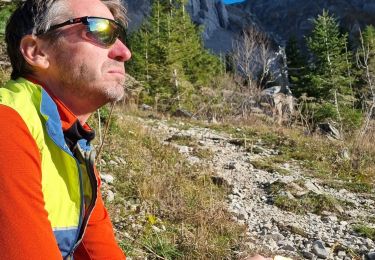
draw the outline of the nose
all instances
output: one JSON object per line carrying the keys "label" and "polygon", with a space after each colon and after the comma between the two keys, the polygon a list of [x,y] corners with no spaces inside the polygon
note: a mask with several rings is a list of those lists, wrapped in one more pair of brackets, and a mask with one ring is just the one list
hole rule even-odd
{"label": "nose", "polygon": [[110,48],[109,55],[108,53],[109,58],[113,59],[117,61],[123,62],[128,61],[131,57],[131,53],[130,51],[124,43],[118,39],[116,41]]}

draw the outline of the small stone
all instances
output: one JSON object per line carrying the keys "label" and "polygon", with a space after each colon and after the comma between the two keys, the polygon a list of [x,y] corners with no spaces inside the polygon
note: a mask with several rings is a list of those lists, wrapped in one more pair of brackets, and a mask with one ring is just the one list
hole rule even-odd
{"label": "small stone", "polygon": [[108,184],[112,184],[114,181],[114,177],[112,175],[106,174],[100,174],[100,177],[103,182]]}
{"label": "small stone", "polygon": [[159,228],[153,225],[152,227],[153,231],[157,232],[155,233],[160,233],[162,230]]}
{"label": "small stone", "polygon": [[313,259],[314,258],[314,254],[308,251],[303,251],[302,253],[303,257],[305,257],[307,259]]}
{"label": "small stone", "polygon": [[360,245],[359,251],[362,253],[366,253],[368,250],[368,248],[364,245]]}
{"label": "small stone", "polygon": [[324,217],[322,217],[322,219],[323,221],[328,222],[337,222],[338,219],[337,216],[336,216],[329,212],[328,211]]}
{"label": "small stone", "polygon": [[126,162],[123,158],[119,157],[118,159],[120,163],[125,165],[126,163]]}
{"label": "small stone", "polygon": [[234,188],[233,187],[232,194],[238,196],[239,198],[241,194],[238,188]]}
{"label": "small stone", "polygon": [[204,141],[200,140],[199,139],[198,144],[201,146],[205,146],[206,143]]}
{"label": "small stone", "polygon": [[367,254],[367,259],[370,260],[375,260],[375,251],[372,251]]}
{"label": "small stone", "polygon": [[186,159],[188,160],[190,164],[194,165],[200,163],[200,159],[199,158],[194,156],[191,156]]}
{"label": "small stone", "polygon": [[348,222],[344,221],[340,221],[340,225],[343,226],[349,225],[348,224]]}
{"label": "small stone", "polygon": [[272,236],[271,237],[273,241],[277,242],[286,238],[281,234],[279,233],[274,233],[270,235]]}
{"label": "small stone", "polygon": [[180,146],[179,149],[179,153],[184,154],[190,153],[189,152],[189,147],[187,146]]}
{"label": "small stone", "polygon": [[142,104],[141,107],[141,109],[145,111],[149,111],[152,110],[152,107],[146,104]]}
{"label": "small stone", "polygon": [[344,251],[338,251],[337,256],[341,258],[341,259],[345,257],[346,256],[346,252]]}
{"label": "small stone", "polygon": [[325,247],[323,242],[320,240],[318,240],[314,242],[312,248],[312,252],[320,258],[326,259],[328,257],[329,253]]}
{"label": "small stone", "polygon": [[110,165],[117,166],[118,164],[116,161],[112,160],[110,160],[108,164]]}
{"label": "small stone", "polygon": [[367,238],[366,237],[365,242],[368,247],[372,247],[374,244],[373,240],[369,238]]}
{"label": "small stone", "polygon": [[114,200],[115,196],[115,194],[110,190],[109,189],[106,193],[106,201],[111,202]]}
{"label": "small stone", "polygon": [[100,159],[100,165],[105,166],[106,166],[107,163],[106,162],[104,159]]}
{"label": "small stone", "polygon": [[236,164],[235,162],[229,162],[228,164],[224,165],[224,169],[232,170],[236,169],[235,163]]}
{"label": "small stone", "polygon": [[284,163],[283,166],[284,168],[289,169],[290,168],[290,164],[288,163]]}
{"label": "small stone", "polygon": [[288,251],[296,251],[296,248],[293,246],[289,244],[282,246],[280,249]]}
{"label": "small stone", "polygon": [[282,249],[288,251],[296,251],[296,248],[294,246],[293,242],[292,242],[288,240],[284,240],[282,241],[278,241],[277,243],[281,250]]}
{"label": "small stone", "polygon": [[272,223],[268,222],[267,222],[265,223],[264,223],[263,227],[267,229],[267,230],[271,230],[273,226]]}
{"label": "small stone", "polygon": [[248,217],[247,214],[241,213],[238,214],[238,219],[241,220],[247,220]]}
{"label": "small stone", "polygon": [[344,210],[342,206],[338,204],[334,204],[334,207],[337,212],[342,213],[344,212]]}
{"label": "small stone", "polygon": [[304,185],[305,185],[306,189],[317,194],[322,194],[321,187],[320,187],[316,184],[310,181],[306,181]]}

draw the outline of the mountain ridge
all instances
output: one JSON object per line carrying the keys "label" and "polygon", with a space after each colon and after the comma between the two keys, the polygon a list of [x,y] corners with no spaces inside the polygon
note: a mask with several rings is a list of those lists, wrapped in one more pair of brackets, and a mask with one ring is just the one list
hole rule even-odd
{"label": "mountain ridge", "polygon": [[[196,24],[204,27],[203,36],[206,47],[212,50],[216,53],[225,53],[230,51],[232,47],[232,41],[240,34],[242,30],[250,25],[254,25],[264,31],[276,42],[280,45],[284,45],[291,36],[295,36],[301,40],[310,33],[312,26],[311,20],[322,13],[323,9],[327,10],[337,18],[340,24],[352,35],[358,32],[359,28],[369,24],[375,25],[375,1],[355,0],[329,0],[331,1],[320,0],[316,1],[312,0],[303,1],[293,0],[247,0],[242,3],[226,5],[220,0],[189,0],[187,6],[187,10]],[[144,16],[148,14],[151,9],[151,0],[127,0],[124,5],[127,6],[130,20],[130,30],[136,29],[142,21]]]}

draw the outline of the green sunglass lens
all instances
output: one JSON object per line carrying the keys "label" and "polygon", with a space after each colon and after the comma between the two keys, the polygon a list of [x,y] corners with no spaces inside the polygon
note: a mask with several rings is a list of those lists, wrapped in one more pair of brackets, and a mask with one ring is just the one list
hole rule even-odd
{"label": "green sunglass lens", "polygon": [[99,19],[92,19],[88,20],[88,31],[93,38],[101,44],[108,46],[108,45],[112,45],[116,40],[119,34],[117,25],[110,21],[111,20]]}

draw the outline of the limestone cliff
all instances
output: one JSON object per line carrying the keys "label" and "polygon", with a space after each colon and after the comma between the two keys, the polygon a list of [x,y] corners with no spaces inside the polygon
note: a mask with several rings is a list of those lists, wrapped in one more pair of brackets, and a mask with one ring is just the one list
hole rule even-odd
{"label": "limestone cliff", "polygon": [[[204,30],[203,35],[206,47],[210,48],[216,52],[226,52],[230,50],[232,45],[232,40],[242,29],[250,24],[254,24],[265,31],[277,42],[282,45],[290,36],[295,35],[301,39],[311,31],[312,26],[311,19],[322,13],[323,8],[327,10],[337,18],[342,26],[352,34],[356,33],[359,27],[369,24],[375,25],[375,0],[263,0],[246,0],[243,4],[228,5],[224,5],[221,0],[190,0],[187,6],[187,9],[195,23],[204,26]],[[141,22],[143,18],[150,10],[151,0],[125,0],[125,4],[129,8],[130,29],[136,28]]]}

